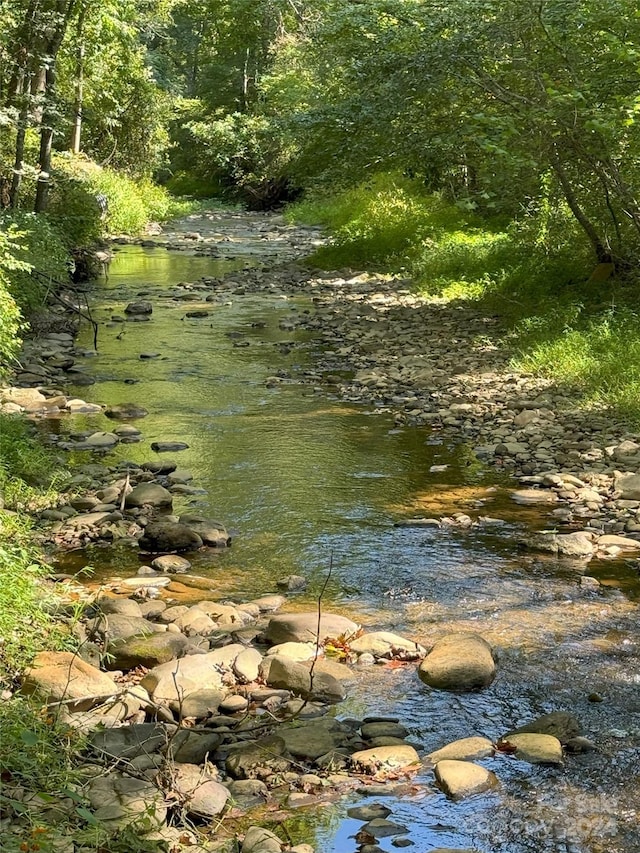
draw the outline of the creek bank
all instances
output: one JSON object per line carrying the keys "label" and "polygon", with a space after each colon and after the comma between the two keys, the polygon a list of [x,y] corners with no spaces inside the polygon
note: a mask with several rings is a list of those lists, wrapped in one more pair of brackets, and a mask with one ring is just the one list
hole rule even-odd
{"label": "creek bank", "polygon": [[[286,811],[356,793],[375,795],[440,788],[454,801],[498,788],[501,763],[514,761],[551,764],[564,762],[563,746],[582,732],[579,723],[568,713],[550,714],[500,739],[496,744],[473,735],[426,756],[420,740],[394,717],[337,718],[330,710],[345,697],[348,683],[372,665],[414,667],[434,653],[402,636],[380,632],[368,634],[340,615],[327,613],[319,624],[317,613],[273,613],[274,607],[287,606],[283,596],[236,602],[211,600],[211,589],[200,589],[202,599],[188,607],[175,604],[168,586],[135,586],[146,578],[123,578],[93,593],[71,581],[61,582],[61,596],[71,604],[83,595],[86,605],[83,620],[74,628],[80,640],[79,653],[51,652],[40,654],[24,677],[21,690],[43,703],[66,724],[85,733],[89,741],[79,769],[85,782],[79,792],[87,800],[96,819],[114,831],[144,823],[146,835],[169,838],[172,832],[202,824],[203,835],[197,841],[207,852],[236,850],[238,818],[258,820],[264,807]],[[406,839],[408,828],[389,819],[392,810],[380,805],[357,812],[363,837]],[[455,680],[460,674],[456,645],[460,636],[445,637],[434,646],[442,667],[450,668],[447,690],[466,690],[470,685]],[[295,849],[269,833],[250,848],[257,853]],[[225,837],[210,837],[206,823],[223,818],[230,824]],[[311,656],[299,663],[296,653],[299,645],[311,646]],[[195,590],[208,579],[180,575]],[[330,651],[340,646],[344,665],[331,658]],[[21,830],[19,811],[8,831]],[[275,645],[270,638],[299,637]],[[243,843],[254,837],[248,829]],[[442,649],[451,651],[445,663]]]}

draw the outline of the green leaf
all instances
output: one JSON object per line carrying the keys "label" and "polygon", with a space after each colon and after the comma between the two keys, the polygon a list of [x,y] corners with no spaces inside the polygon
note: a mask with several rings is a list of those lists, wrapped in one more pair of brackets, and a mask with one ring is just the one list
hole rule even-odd
{"label": "green leaf", "polygon": [[20,734],[21,739],[24,744],[28,746],[34,746],[38,743],[39,739],[38,735],[35,732],[27,730],[23,730]]}
{"label": "green leaf", "polygon": [[94,825],[98,825],[101,823],[90,810],[82,806],[78,806],[76,809],[76,814],[88,823]]}

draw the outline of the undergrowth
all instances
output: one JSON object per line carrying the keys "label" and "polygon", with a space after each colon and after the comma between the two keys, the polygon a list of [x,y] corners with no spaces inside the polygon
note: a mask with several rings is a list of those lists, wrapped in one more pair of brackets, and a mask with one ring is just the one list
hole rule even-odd
{"label": "undergrowth", "polygon": [[467,203],[454,204],[437,195],[425,193],[419,182],[396,175],[380,174],[359,186],[334,195],[311,197],[288,208],[288,220],[323,225],[329,232],[331,240],[308,260],[321,268],[367,267],[402,276],[411,276],[419,292],[448,301],[468,302],[501,318],[502,332],[516,352],[512,367],[550,377],[575,390],[584,403],[610,407],[632,422],[640,423],[640,314],[636,309],[637,282],[632,275],[626,280],[597,281],[590,278],[596,264],[581,233],[565,205],[556,199],[540,203],[536,209],[523,208],[522,215],[509,223],[482,216]]}

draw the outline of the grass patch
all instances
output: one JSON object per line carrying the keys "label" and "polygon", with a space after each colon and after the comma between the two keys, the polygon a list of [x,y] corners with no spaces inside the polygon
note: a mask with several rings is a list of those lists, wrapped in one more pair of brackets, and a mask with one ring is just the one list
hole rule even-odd
{"label": "grass patch", "polygon": [[330,244],[317,250],[310,258],[311,262],[322,268],[366,265],[379,267],[389,271],[396,272],[410,268],[422,252],[426,243],[445,231],[461,227],[465,221],[463,211],[444,202],[437,196],[424,194],[419,183],[397,175],[381,174],[373,177],[368,182],[333,196],[323,196],[302,201],[290,206],[286,213],[288,220],[324,226],[331,234]]}
{"label": "grass patch", "polygon": [[514,368],[546,376],[574,389],[585,405],[607,406],[632,423],[640,424],[640,312],[636,311],[637,280],[588,281],[596,263],[580,231],[563,203],[543,204],[536,210],[526,210],[517,221],[482,220],[479,215],[423,192],[419,183],[396,175],[379,175],[362,185],[331,196],[312,197],[288,208],[288,220],[321,225],[329,230],[330,242],[309,259],[322,268],[353,266],[412,276],[418,291],[447,300],[476,303],[480,309],[500,316],[510,348],[515,348]]}

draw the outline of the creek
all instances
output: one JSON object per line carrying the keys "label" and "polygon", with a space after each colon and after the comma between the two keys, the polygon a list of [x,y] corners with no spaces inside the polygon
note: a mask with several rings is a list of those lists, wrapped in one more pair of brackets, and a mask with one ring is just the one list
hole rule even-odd
{"label": "creek", "polygon": [[[406,825],[416,853],[443,847],[494,853],[553,851],[560,853],[629,853],[640,850],[638,769],[640,729],[636,570],[624,562],[591,563],[588,572],[604,582],[597,593],[580,590],[577,582],[585,563],[522,553],[515,544],[519,532],[541,517],[539,510],[514,507],[505,478],[480,465],[466,446],[444,441],[426,427],[397,426],[392,413],[341,401],[314,387],[312,379],[319,345],[310,331],[292,330],[286,321],[314,308],[309,296],[281,293],[275,271],[272,289],[253,292],[242,284],[243,268],[264,262],[266,256],[240,242],[233,256],[212,257],[139,246],[120,247],[107,277],[92,293],[93,311],[100,324],[99,353],[84,364],[96,384],[76,389],[86,401],[110,404],[132,401],[148,409],[139,443],[118,445],[107,461],[158,459],[149,447],[152,441],[179,440],[190,446],[170,457],[193,472],[199,493],[179,497],[178,510],[194,510],[236,529],[232,548],[194,554],[193,571],[217,579],[220,597],[240,599],[273,592],[278,579],[294,572],[310,579],[308,590],[292,598],[288,609],[313,609],[331,566],[322,606],[349,615],[369,628],[394,630],[427,645],[446,630],[477,630],[499,653],[499,674],[493,685],[480,693],[459,695],[429,690],[419,682],[414,667],[372,667],[358,672],[339,716],[391,715],[400,719],[427,753],[462,736],[483,735],[495,740],[510,729],[553,709],[571,711],[597,745],[596,751],[569,757],[562,768],[535,767],[502,755],[482,762],[500,777],[501,790],[454,804],[434,787],[432,774],[426,770],[397,796],[385,798],[397,822]],[[320,853],[356,853],[359,822],[346,818],[346,807],[364,799],[299,810],[296,821]],[[140,560],[131,547],[93,546],[59,558],[64,572],[92,565],[92,581],[136,573]],[[170,296],[178,282],[227,275],[238,285],[215,301],[177,301]],[[395,522],[418,515],[448,515],[457,510],[500,520],[468,529],[395,526]],[[152,320],[138,323],[113,321],[129,301],[141,295],[153,302]],[[103,416],[75,416],[61,423],[61,430],[109,429]],[[186,317],[195,308],[210,311],[207,317]],[[76,451],[73,461],[87,463],[88,453]],[[383,851],[395,850],[389,839],[379,840]],[[78,345],[92,347],[89,331]]]}

